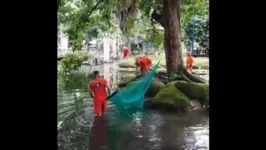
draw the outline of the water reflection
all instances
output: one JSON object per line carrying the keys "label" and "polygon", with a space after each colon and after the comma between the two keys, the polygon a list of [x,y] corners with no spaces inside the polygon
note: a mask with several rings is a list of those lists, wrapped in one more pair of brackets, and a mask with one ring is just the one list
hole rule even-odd
{"label": "water reflection", "polygon": [[110,77],[112,74],[112,72],[110,70],[110,65],[109,64],[105,64],[103,67],[103,76],[109,83],[110,81]]}
{"label": "water reflection", "polygon": [[99,117],[94,117],[93,125],[91,129],[90,138],[89,142],[90,148],[88,149],[93,150],[105,150],[107,148],[107,144],[108,136],[107,138],[108,130],[108,122],[106,115]]}
{"label": "water reflection", "polygon": [[[171,150],[188,149],[186,150],[209,149],[209,118],[205,111],[175,114],[168,113],[151,110],[144,110],[134,115],[133,119],[125,118],[111,105],[108,105],[108,110],[106,116],[96,119],[92,113],[92,98],[89,97],[88,90],[82,87],[77,88],[76,84],[70,84],[73,85],[73,89],[69,88],[68,90],[60,88],[58,90],[58,150],[99,150],[103,149],[110,150],[160,150],[164,149]],[[103,66],[99,66],[95,69],[102,69],[102,75],[109,80],[113,89],[119,81],[120,75],[117,71],[118,69],[116,65],[108,64]],[[85,81],[89,82],[88,80],[78,81],[82,83]],[[85,83],[81,86],[89,84]],[[83,80],[84,78],[79,79]]]}

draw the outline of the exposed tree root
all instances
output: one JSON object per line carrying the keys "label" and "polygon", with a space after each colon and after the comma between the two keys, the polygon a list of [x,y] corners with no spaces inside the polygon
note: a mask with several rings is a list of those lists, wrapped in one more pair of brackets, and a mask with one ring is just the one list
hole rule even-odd
{"label": "exposed tree root", "polygon": [[188,78],[182,71],[180,74],[183,79],[188,82],[194,82]]}
{"label": "exposed tree root", "polygon": [[193,82],[200,83],[206,83],[207,81],[200,77],[192,74],[190,73],[185,69],[183,69],[182,72],[183,75]]}

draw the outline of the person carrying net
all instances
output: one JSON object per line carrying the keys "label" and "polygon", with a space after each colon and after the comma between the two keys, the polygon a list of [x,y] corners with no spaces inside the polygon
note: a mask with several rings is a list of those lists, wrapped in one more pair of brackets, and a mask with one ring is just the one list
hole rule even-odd
{"label": "person carrying net", "polygon": [[[153,77],[159,65],[160,61],[151,69],[153,70],[149,71],[146,69],[147,74],[141,77],[136,81],[134,81],[126,85],[127,86],[121,89],[117,92],[108,98],[111,103],[115,104],[115,105],[119,112],[126,115],[127,116],[131,117],[138,111],[142,109],[143,109],[144,100],[144,96],[150,85],[153,79]],[[144,65],[149,66],[147,62],[144,61],[145,59],[143,61],[144,63]]]}
{"label": "person carrying net", "polygon": [[140,62],[140,66],[141,74],[143,75],[147,75],[152,65],[152,61],[151,60],[147,55],[146,53],[141,59]]}

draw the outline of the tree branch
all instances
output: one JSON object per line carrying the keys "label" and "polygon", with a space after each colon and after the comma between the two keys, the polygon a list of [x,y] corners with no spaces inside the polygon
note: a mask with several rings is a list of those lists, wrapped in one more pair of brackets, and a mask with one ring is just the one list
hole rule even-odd
{"label": "tree branch", "polygon": [[105,0],[99,0],[96,4],[91,10],[88,15],[89,18],[90,16],[97,8],[100,3],[105,2]]}
{"label": "tree branch", "polygon": [[86,17],[82,17],[79,21],[79,22],[82,21],[89,20],[90,14],[91,16],[94,11],[99,9],[98,6],[102,3],[107,1],[105,0],[99,0],[95,5],[95,7],[94,5],[90,11],[89,11],[87,16]]}

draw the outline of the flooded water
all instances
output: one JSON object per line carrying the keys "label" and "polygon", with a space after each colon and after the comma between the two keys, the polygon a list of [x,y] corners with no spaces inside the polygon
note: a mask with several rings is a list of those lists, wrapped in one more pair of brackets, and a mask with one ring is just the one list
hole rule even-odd
{"label": "flooded water", "polygon": [[[87,89],[87,82],[90,80],[84,80],[84,78],[80,78],[81,81],[76,80],[72,82],[79,82],[83,84],[72,84],[68,89],[60,88],[58,90],[58,149],[61,150],[209,150],[209,116],[208,112],[204,110],[200,111],[176,114],[174,113],[159,112],[154,110],[144,110],[138,113],[131,119],[122,117],[113,105],[109,104],[107,114],[101,117],[94,117],[92,113],[92,100],[89,96]],[[117,71],[118,69],[116,64],[106,64],[102,66],[91,67],[87,66],[82,66],[79,72],[91,72],[98,69],[106,79],[107,78],[112,84],[114,89],[116,83],[119,82],[121,74]]]}

